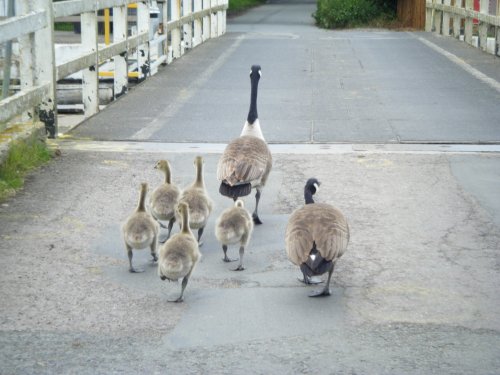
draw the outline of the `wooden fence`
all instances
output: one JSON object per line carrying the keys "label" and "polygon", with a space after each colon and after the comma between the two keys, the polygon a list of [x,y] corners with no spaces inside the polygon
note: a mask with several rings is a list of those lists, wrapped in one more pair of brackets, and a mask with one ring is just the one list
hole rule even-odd
{"label": "wooden fence", "polygon": [[473,0],[433,0],[431,1],[427,0],[426,5],[426,31],[433,31],[439,34],[456,37],[464,40],[465,42],[480,48],[490,53],[497,55],[499,51],[500,35],[500,1],[484,0],[475,1]]}
{"label": "wooden fence", "polygon": [[398,20],[402,22],[405,27],[409,27],[417,29],[424,29],[425,25],[425,0],[397,0],[397,10]]}
{"label": "wooden fence", "polygon": [[[150,36],[150,9],[153,1],[121,0],[69,0],[52,3],[52,0],[17,0],[16,16],[0,21],[0,43],[10,42],[17,39],[19,44],[20,74],[20,91],[0,101],[0,122],[7,123],[9,119],[20,115],[44,121],[49,137],[57,137],[57,106],[56,93],[57,81],[82,70],[82,97],[85,116],[91,116],[99,111],[99,66],[108,60],[114,63],[113,75],[115,96],[126,93],[128,87],[129,67],[127,61],[129,54],[136,50],[138,76],[144,78],[150,75],[152,64],[168,63],[184,54],[187,49],[195,47],[209,38],[217,37],[225,33],[227,0],[173,0],[155,1],[160,7],[163,21],[153,41]],[[55,58],[54,27],[55,18],[80,15],[81,29],[81,55],[59,64]],[[113,8],[113,42],[108,45],[98,44],[98,10]],[[130,5],[136,8],[137,27],[134,35],[129,35],[127,9]],[[153,44],[160,47],[161,53],[153,63],[150,58],[150,48]]]}

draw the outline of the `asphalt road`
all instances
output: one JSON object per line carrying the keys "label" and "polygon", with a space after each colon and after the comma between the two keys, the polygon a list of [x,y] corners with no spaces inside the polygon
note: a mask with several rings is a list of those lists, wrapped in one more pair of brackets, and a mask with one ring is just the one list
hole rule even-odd
{"label": "asphalt road", "polygon": [[249,104],[249,69],[252,64],[261,64],[263,77],[259,84],[259,115],[268,141],[274,143],[351,142],[388,143],[477,143],[500,142],[500,65],[497,57],[483,53],[451,38],[438,37],[422,32],[398,32],[375,30],[329,31],[315,28],[311,15],[315,8],[315,2],[270,3],[229,21],[227,34],[200,46],[164,69],[150,82],[134,89],[135,93],[125,97],[72,132],[73,137],[103,140],[128,140],[174,142],[227,142],[240,132]]}
{"label": "asphalt road", "polygon": [[[17,196],[0,204],[0,374],[271,374],[495,374],[500,372],[500,205],[500,159],[498,117],[498,60],[454,42],[422,33],[374,31],[327,31],[315,29],[309,16],[315,3],[270,3],[229,21],[227,35],[198,47],[57,142],[62,155],[32,175]],[[140,182],[146,181],[154,188],[163,178],[153,167],[160,157],[171,161],[174,182],[184,187],[194,179],[193,159],[197,154],[205,156],[205,184],[216,205],[204,235],[203,255],[187,287],[183,305],[166,302],[179,294],[180,284],[161,282],[147,252],[135,252],[135,263],[146,268],[143,274],[130,274],[119,225],[135,207]],[[234,272],[222,259],[223,254],[214,234],[215,219],[232,201],[220,196],[214,170],[225,143],[239,134],[248,110],[248,69],[255,61],[263,66],[259,97],[259,112],[264,134],[271,144],[274,165],[259,207],[264,224],[256,228],[245,256],[246,271]],[[298,271],[286,258],[283,233],[290,213],[303,204],[302,189],[307,178],[313,176],[323,182],[316,201],[333,203],[347,215],[352,235],[347,253],[338,261],[332,280],[332,297],[320,299],[307,298],[308,289],[297,281]],[[462,58],[454,62],[425,41]],[[466,142],[471,144],[427,145],[424,141]],[[254,199],[245,198],[248,209],[253,209]],[[237,258],[237,250],[230,247],[229,255]]]}

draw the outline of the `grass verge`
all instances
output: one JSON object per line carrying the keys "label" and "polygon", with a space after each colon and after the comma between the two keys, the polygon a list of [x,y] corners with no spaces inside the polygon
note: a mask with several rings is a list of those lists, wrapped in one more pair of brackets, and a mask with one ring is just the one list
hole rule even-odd
{"label": "grass verge", "polygon": [[253,7],[264,4],[267,0],[229,0],[228,10],[228,14],[231,16],[239,13]]}
{"label": "grass verge", "polygon": [[45,143],[39,140],[35,135],[25,140],[16,140],[11,143],[6,159],[0,165],[0,201],[15,194],[16,191],[23,186],[26,175],[32,170],[51,160],[52,154]]}

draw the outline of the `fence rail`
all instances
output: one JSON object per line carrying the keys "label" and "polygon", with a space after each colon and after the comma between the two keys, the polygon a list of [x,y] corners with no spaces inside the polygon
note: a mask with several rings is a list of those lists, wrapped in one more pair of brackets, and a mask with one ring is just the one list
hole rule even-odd
{"label": "fence rail", "polygon": [[[128,76],[144,79],[151,75],[159,64],[171,63],[173,59],[179,58],[189,49],[195,47],[208,39],[220,36],[226,32],[226,12],[228,0],[122,0],[69,0],[52,3],[52,0],[17,0],[16,16],[0,21],[0,43],[10,43],[17,39],[19,44],[20,76],[20,91],[0,101],[0,122],[5,122],[21,114],[44,121],[49,137],[57,137],[57,81],[81,71],[82,75],[82,99],[85,117],[91,116],[99,111],[99,76],[113,76],[114,98],[128,92]],[[57,62],[54,38],[54,20],[59,17],[80,16],[81,33],[80,54],[66,61]],[[107,45],[98,43],[98,11],[112,9],[113,41]],[[136,26],[131,34],[128,25],[128,9],[136,8]],[[98,72],[101,64],[112,61],[114,65],[113,71]],[[136,72],[129,72],[129,59],[136,56]],[[150,14],[157,12],[162,22],[156,25],[151,21]]]}
{"label": "fence rail", "polygon": [[474,9],[474,0],[465,0],[465,7],[462,0],[454,0],[452,6],[452,0],[427,0],[426,5],[426,31],[433,31],[439,34],[456,37],[462,39],[467,43],[473,45],[493,54],[497,55],[499,51],[500,37],[500,2],[493,3],[494,7],[491,8],[492,2],[488,0],[479,0],[479,10]]}

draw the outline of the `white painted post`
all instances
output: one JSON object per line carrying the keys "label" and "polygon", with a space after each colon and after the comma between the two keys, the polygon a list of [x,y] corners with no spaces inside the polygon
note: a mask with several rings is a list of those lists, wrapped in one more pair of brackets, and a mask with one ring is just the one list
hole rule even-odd
{"label": "white painted post", "polygon": [[[138,53],[137,64],[140,79],[144,79],[149,74],[150,70],[149,47],[149,40],[148,42],[138,46]],[[138,1],[137,6],[137,24],[138,34],[145,32],[149,33],[149,8],[147,4]]]}
{"label": "white painted post", "polygon": [[[210,36],[210,14],[206,15],[208,16],[203,17],[203,28],[202,37],[203,41],[209,40]],[[211,1],[209,0],[202,0],[203,4],[203,9],[210,9],[211,5]]]}
{"label": "white painted post", "polygon": [[[194,21],[194,30],[193,47],[195,47],[201,43],[202,43],[202,21],[201,17],[196,17]],[[197,12],[202,10],[202,0],[194,0],[194,12]]]}
{"label": "white painted post", "polygon": [[[113,57],[114,63],[114,90],[113,95],[115,99],[128,92],[128,75],[127,56],[127,52],[123,52],[122,54]],[[127,29],[127,6],[113,7],[113,41],[114,43],[126,40],[128,36]]]}
{"label": "white painted post", "polygon": [[[216,12],[211,12],[210,16],[211,20],[210,35],[211,38],[216,38],[217,36],[217,31],[218,27],[217,22],[217,16]],[[211,7],[213,7],[217,6],[217,0],[210,0],[211,4]]]}
{"label": "white painted post", "polygon": [[[446,12],[443,12],[443,22],[442,31],[443,35],[448,36],[450,35],[450,13]],[[451,4],[451,0],[444,0],[444,4],[450,6]]]}
{"label": "white painted post", "polygon": [[[18,39],[20,51],[20,85],[21,91],[28,90],[34,86],[34,71],[35,67],[34,52],[35,41],[34,32],[20,37]],[[32,9],[30,0],[21,0],[17,2],[16,15],[22,15],[27,14],[34,9]],[[22,114],[22,121],[26,122],[35,117],[35,109],[32,108]]]}
{"label": "white painted post", "polygon": [[434,15],[434,8],[432,7],[435,2],[435,0],[430,1],[428,0],[426,2],[426,18],[425,31],[428,32],[432,32],[433,27]]}
{"label": "white painted post", "polygon": [[[461,28],[461,17],[458,15],[454,15],[453,18],[453,33],[454,37],[458,39],[460,37],[461,33],[460,26]],[[454,0],[454,7],[458,8],[462,8],[462,0]]]}
{"label": "white painted post", "polygon": [[58,133],[57,114],[56,89],[56,71],[54,41],[54,22],[52,0],[33,0],[33,9],[46,9],[47,24],[48,26],[36,32],[34,37],[35,45],[35,63],[36,67],[34,79],[34,84],[39,85],[49,83],[50,87],[48,96],[43,100],[38,109],[38,118],[44,122],[49,138],[56,138]]}
{"label": "white painted post", "polygon": [[[494,53],[496,56],[500,54],[500,27],[496,26],[495,29],[495,42]],[[500,16],[500,0],[497,0],[496,15],[497,17]]]}
{"label": "white painted post", "polygon": [[[443,12],[440,10],[435,9],[434,16],[434,22],[435,30],[434,30],[437,34],[441,34],[442,30],[441,25],[442,27],[442,16]],[[435,2],[441,4],[442,2],[442,0],[438,0]]]}
{"label": "white painted post", "polygon": [[[483,51],[486,51],[487,45],[487,37],[488,27],[489,25],[485,22],[480,21],[479,28],[479,45]],[[480,0],[480,13],[486,15],[489,13],[489,0]]]}
{"label": "white painted post", "polygon": [[[181,55],[181,33],[180,28],[176,28],[171,31],[171,44],[173,51],[173,58],[179,58]],[[180,0],[171,0],[171,5],[172,21],[180,20]]]}
{"label": "white painted post", "polygon": [[[471,17],[467,17],[465,21],[465,42],[472,45],[473,22],[473,18]],[[469,10],[473,10],[473,0],[466,0],[466,9]]]}
{"label": "white painted post", "polygon": [[[222,12],[222,34],[224,34],[226,33],[227,19],[227,11],[225,8]],[[222,3],[226,5],[228,5],[228,0],[222,0]]]}
{"label": "white painted post", "polygon": [[[187,50],[193,47],[192,40],[192,24],[193,23],[189,22],[183,25],[183,34],[184,46]],[[191,5],[192,0],[182,0],[182,15],[185,16],[190,15],[192,12],[192,3]]]}
{"label": "white painted post", "polygon": [[166,63],[170,63],[171,61],[171,56],[169,52],[168,43],[168,34],[167,30],[168,16],[168,0],[167,0],[162,3],[162,32],[165,37],[165,41],[163,43],[163,54],[167,56],[165,64]]}
{"label": "white painted post", "polygon": [[92,12],[81,13],[81,36],[82,48],[87,52],[95,52],[95,64],[83,70],[82,89],[82,95],[85,117],[89,117],[99,112],[98,72],[97,41],[97,14],[95,10]]}
{"label": "white painted post", "polygon": [[[223,33],[223,13],[220,9],[217,13],[217,36],[221,36]],[[221,5],[223,4],[223,0],[217,0],[217,5]]]}

